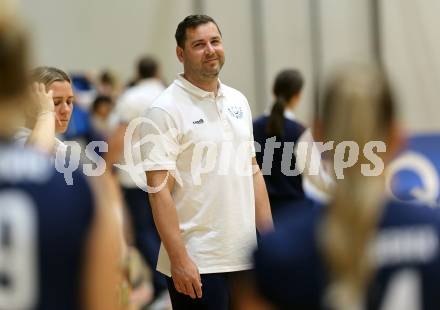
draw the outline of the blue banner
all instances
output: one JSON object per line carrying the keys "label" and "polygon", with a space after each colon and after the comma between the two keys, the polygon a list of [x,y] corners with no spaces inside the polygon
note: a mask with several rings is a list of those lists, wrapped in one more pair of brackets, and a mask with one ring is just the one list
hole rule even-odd
{"label": "blue banner", "polygon": [[389,167],[390,169],[387,180],[388,188],[392,195],[399,200],[407,202],[413,202],[418,201],[424,204],[427,204],[433,207],[440,207],[440,133],[435,133],[431,134],[420,134],[410,137],[405,147],[402,151],[392,162]]}

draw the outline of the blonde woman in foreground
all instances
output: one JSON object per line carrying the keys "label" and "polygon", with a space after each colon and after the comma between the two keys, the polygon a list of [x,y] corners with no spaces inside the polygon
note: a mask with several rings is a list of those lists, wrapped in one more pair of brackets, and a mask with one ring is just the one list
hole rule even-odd
{"label": "blonde woman in foreground", "polygon": [[122,282],[121,261],[123,246],[121,240],[120,227],[115,210],[115,201],[105,179],[96,179],[91,188],[83,175],[75,173],[74,186],[67,186],[62,175],[55,171],[53,165],[45,154],[27,146],[21,147],[13,143],[13,135],[22,111],[38,103],[50,105],[52,100],[51,95],[41,88],[35,89],[34,94],[30,95],[28,89],[28,43],[26,32],[19,23],[17,15],[10,2],[5,0],[0,0],[0,219],[0,272],[1,276],[0,295],[0,309],[97,309],[108,310],[120,308],[120,287]]}

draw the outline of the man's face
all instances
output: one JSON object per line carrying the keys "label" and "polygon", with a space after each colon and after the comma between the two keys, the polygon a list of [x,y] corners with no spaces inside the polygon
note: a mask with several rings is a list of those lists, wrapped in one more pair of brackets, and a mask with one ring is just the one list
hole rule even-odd
{"label": "man's face", "polygon": [[186,31],[186,39],[184,49],[177,47],[177,53],[179,60],[183,63],[185,74],[197,79],[204,79],[202,80],[217,78],[225,60],[222,39],[217,27],[214,23],[210,22],[205,24],[200,25],[195,28],[188,28]]}

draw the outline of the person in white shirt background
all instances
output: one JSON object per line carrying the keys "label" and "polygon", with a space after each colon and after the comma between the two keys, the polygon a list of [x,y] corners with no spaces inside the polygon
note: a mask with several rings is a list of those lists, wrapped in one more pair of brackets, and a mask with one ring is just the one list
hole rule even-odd
{"label": "person in white shirt background", "polygon": [[[150,207],[145,197],[145,192],[137,186],[135,182],[127,172],[121,169],[113,170],[121,187],[125,202],[130,229],[134,245],[141,254],[147,265],[152,269],[153,298],[148,302],[151,309],[161,309],[169,304],[169,300],[165,278],[155,270],[160,243],[160,239],[156,229]],[[124,163],[121,159],[124,149],[124,138],[131,121],[139,117],[144,116],[145,112],[165,88],[160,76],[160,67],[158,62],[150,56],[142,56],[137,63],[137,76],[135,85],[127,89],[116,102],[114,117],[117,123],[116,128],[109,136],[109,151],[105,156],[107,167],[111,170],[116,163]],[[132,147],[131,153],[136,164],[140,161],[140,150]],[[135,131],[131,141],[133,146],[140,139],[139,131]]]}
{"label": "person in white shirt background", "polygon": [[283,213],[286,208],[291,208],[292,201],[302,200],[304,196],[302,185],[302,176],[300,171],[291,170],[296,168],[296,158],[292,153],[292,156],[285,156],[289,151],[296,147],[298,139],[303,133],[305,129],[304,125],[296,119],[293,111],[299,104],[301,97],[304,83],[304,79],[300,71],[296,69],[284,69],[276,75],[273,84],[273,89],[274,101],[270,115],[263,115],[254,120],[253,125],[254,135],[255,141],[260,149],[256,157],[264,176],[271,206],[274,220],[276,226],[277,220],[283,218]]}

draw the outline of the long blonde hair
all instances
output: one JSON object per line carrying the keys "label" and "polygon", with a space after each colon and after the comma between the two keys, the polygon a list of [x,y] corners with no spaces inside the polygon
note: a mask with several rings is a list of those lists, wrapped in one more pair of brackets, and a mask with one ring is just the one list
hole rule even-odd
{"label": "long blonde hair", "polygon": [[357,164],[344,170],[344,178],[337,181],[333,197],[322,223],[320,239],[322,243],[323,254],[329,270],[329,286],[327,291],[326,302],[332,309],[354,309],[361,308],[363,298],[373,271],[368,252],[370,243],[375,233],[378,220],[381,214],[384,185],[382,176],[362,176],[360,167],[362,163],[368,163],[362,151],[365,144],[371,141],[382,141],[386,143],[389,137],[394,113],[393,100],[389,85],[385,76],[381,70],[363,67],[358,67],[339,72],[329,84],[324,95],[322,115],[322,128],[324,141],[335,141],[335,145],[343,141],[353,141],[359,145],[359,157]]}

